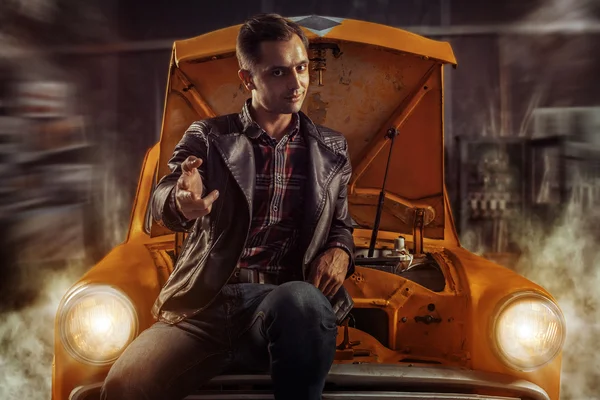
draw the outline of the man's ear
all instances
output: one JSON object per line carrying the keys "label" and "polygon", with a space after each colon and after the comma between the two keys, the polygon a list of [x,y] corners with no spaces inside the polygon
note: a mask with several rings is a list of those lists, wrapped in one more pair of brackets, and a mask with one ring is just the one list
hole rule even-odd
{"label": "man's ear", "polygon": [[246,88],[250,91],[254,89],[254,85],[252,81],[252,77],[250,71],[243,69],[238,70],[238,75],[240,79]]}

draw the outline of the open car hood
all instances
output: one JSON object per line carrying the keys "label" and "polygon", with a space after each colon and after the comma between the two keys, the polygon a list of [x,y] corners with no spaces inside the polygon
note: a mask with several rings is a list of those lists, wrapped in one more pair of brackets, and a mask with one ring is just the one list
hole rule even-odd
{"label": "open car hood", "polygon": [[[315,122],[342,132],[348,141],[353,169],[348,198],[351,215],[359,227],[372,228],[389,152],[390,141],[385,136],[389,128],[396,127],[400,133],[395,140],[386,187],[386,197],[380,225],[381,230],[408,234],[412,233],[411,207],[426,208],[424,236],[433,239],[444,239],[444,211],[443,63],[456,64],[450,44],[435,41],[392,27],[362,21],[315,16],[291,18],[303,27],[310,42],[311,82],[302,110]],[[167,163],[176,144],[193,121],[223,114],[239,112],[250,94],[239,81],[235,46],[239,25],[174,43],[163,118],[157,179],[168,173]],[[153,226],[152,236],[169,233],[163,228]],[[315,70],[321,59],[325,60],[321,74]]]}

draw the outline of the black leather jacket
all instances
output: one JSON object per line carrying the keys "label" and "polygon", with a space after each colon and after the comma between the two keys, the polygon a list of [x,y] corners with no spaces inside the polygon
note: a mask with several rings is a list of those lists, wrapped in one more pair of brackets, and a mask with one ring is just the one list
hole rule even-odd
{"label": "black leather jacket", "polygon": [[[197,313],[210,304],[233,273],[246,242],[250,226],[255,179],[255,166],[252,145],[244,133],[247,128],[238,114],[230,114],[193,123],[176,146],[169,162],[170,173],[162,178],[154,191],[151,204],[153,218],[174,231],[184,231],[189,233],[171,275],[161,291],[152,309],[155,318],[173,324]],[[301,227],[300,248],[304,253],[301,270],[305,280],[308,275],[307,269],[326,243],[334,241],[341,242],[354,252],[351,221],[347,201],[347,186],[351,173],[346,141],[342,134],[314,124],[305,114],[300,113],[301,130],[305,132],[309,158],[303,226]],[[217,188],[219,195],[209,215],[192,221],[184,221],[176,211],[174,201],[174,187],[181,173],[181,164],[190,154],[204,159],[200,171],[207,193]],[[339,323],[354,305],[343,286],[332,301]],[[354,272],[354,258],[352,254],[347,276]]]}

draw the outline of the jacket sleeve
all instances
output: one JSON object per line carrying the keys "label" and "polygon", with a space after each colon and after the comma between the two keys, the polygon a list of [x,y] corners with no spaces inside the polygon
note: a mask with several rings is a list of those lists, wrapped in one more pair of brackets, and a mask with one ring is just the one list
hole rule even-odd
{"label": "jacket sleeve", "polygon": [[[347,188],[352,172],[351,164],[347,152],[345,163],[342,169],[342,178],[340,182],[339,194],[336,200],[334,212],[328,237],[325,247],[327,249],[337,247],[345,250],[348,254],[350,259],[346,278],[353,274],[355,268],[354,255],[355,251],[354,242],[352,234],[353,232],[352,219],[349,211],[347,197]],[[344,139],[346,147],[347,145]]]}
{"label": "jacket sleeve", "polygon": [[175,186],[181,174],[182,169],[181,164],[188,157],[192,155],[202,159],[205,162],[198,168],[204,183],[206,178],[205,165],[207,165],[208,149],[208,143],[206,129],[206,125],[201,121],[195,122],[187,129],[179,143],[176,145],[172,156],[168,163],[170,173],[161,178],[152,195],[151,210],[153,218],[159,223],[165,226],[172,231],[187,232],[193,227],[195,220],[187,220],[177,209],[175,201]]}

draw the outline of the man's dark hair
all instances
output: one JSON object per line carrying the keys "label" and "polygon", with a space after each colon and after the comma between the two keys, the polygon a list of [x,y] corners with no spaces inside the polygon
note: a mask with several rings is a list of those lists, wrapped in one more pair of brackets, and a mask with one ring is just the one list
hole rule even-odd
{"label": "man's dark hair", "polygon": [[290,40],[294,34],[299,36],[308,52],[309,43],[307,38],[298,24],[288,20],[277,14],[259,14],[245,21],[241,27],[237,37],[236,50],[236,55],[241,69],[251,70],[260,60],[260,43],[266,41],[271,41]]}

